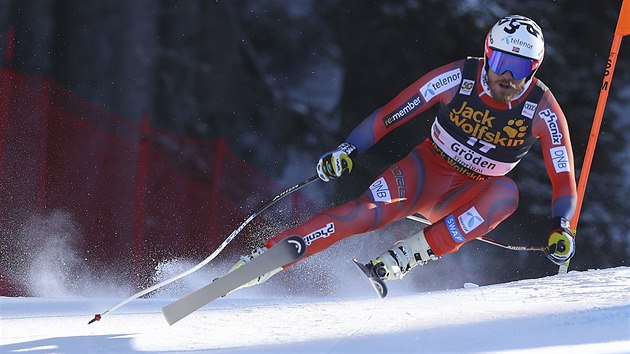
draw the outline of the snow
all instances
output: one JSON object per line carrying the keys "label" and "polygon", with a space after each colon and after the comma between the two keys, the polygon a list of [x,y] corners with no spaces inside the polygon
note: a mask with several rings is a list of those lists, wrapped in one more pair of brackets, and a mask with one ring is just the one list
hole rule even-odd
{"label": "snow", "polygon": [[[95,315],[123,299],[113,297],[49,298],[18,298],[0,297],[1,319],[0,353],[319,353],[436,353],[440,352],[511,353],[630,353],[630,267],[619,267],[586,271],[485,286],[469,283],[458,289],[424,292],[406,291],[400,286],[392,286],[388,298],[377,299],[366,280],[352,280],[352,290],[346,288],[328,295],[310,296],[299,295],[279,279],[263,285],[233,293],[208,305],[172,326],[168,326],[159,309],[177,297],[171,296],[135,300],[91,325],[86,324]],[[346,274],[348,279],[359,279],[356,274]],[[298,271],[289,276],[297,277]]]}

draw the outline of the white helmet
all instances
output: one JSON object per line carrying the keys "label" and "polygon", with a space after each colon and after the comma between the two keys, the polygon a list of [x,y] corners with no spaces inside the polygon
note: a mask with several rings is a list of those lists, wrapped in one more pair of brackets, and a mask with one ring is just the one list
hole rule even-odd
{"label": "white helmet", "polygon": [[[518,15],[511,15],[502,18],[491,28],[486,38],[484,52],[485,50],[486,63],[495,50],[518,57],[531,60],[531,65],[530,76],[540,65],[544,57],[544,39],[542,31],[539,25],[532,20],[526,17]],[[514,75],[518,77],[523,75]]]}

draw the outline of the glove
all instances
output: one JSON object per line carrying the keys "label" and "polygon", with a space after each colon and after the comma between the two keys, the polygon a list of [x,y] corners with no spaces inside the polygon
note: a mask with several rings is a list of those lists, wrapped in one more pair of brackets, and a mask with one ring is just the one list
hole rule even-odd
{"label": "glove", "polygon": [[544,249],[544,252],[550,261],[558,265],[562,265],[572,257],[575,253],[575,240],[574,235],[570,228],[569,221],[564,218],[554,218],[554,224],[560,225],[550,232],[547,245]]}
{"label": "glove", "polygon": [[357,153],[356,146],[348,143],[342,143],[336,149],[321,156],[317,165],[317,171],[319,178],[326,182],[341,176],[342,174],[351,172],[353,165],[352,159]]}

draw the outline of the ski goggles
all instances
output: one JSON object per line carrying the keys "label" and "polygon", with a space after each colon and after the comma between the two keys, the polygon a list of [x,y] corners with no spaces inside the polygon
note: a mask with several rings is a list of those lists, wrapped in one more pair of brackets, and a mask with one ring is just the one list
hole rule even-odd
{"label": "ski goggles", "polygon": [[514,79],[519,80],[527,77],[534,71],[536,62],[534,60],[521,57],[497,50],[492,50],[487,61],[491,70],[500,75],[507,71],[511,72]]}

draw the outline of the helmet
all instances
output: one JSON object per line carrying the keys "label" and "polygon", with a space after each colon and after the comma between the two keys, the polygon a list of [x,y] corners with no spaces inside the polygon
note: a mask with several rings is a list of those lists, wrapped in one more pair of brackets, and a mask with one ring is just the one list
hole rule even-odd
{"label": "helmet", "polygon": [[513,76],[517,79],[531,76],[541,64],[544,56],[544,38],[540,26],[532,20],[526,17],[518,15],[511,15],[502,18],[492,27],[486,37],[484,50],[486,62],[492,70],[500,74],[508,70],[512,72]]}

